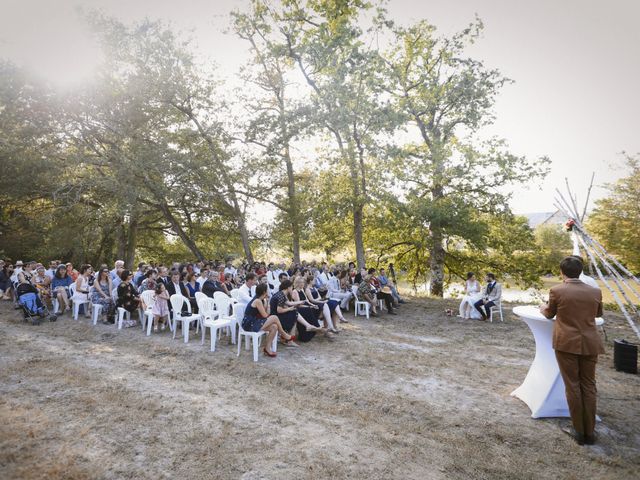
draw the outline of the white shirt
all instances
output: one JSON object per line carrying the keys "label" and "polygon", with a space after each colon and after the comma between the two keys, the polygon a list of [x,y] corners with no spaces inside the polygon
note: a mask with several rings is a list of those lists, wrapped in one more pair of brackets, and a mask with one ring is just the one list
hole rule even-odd
{"label": "white shirt", "polygon": [[249,304],[253,297],[251,290],[246,284],[243,284],[243,285],[239,287],[237,297],[238,303],[247,305],[248,304]]}
{"label": "white shirt", "polygon": [[318,278],[320,282],[323,287],[327,287],[330,281],[330,279],[334,276],[329,272],[322,272],[319,276]]}
{"label": "white shirt", "polygon": [[14,270],[13,276],[12,274],[10,278],[10,279],[12,283],[16,283],[18,280],[18,275],[23,271],[23,267],[16,267]]}
{"label": "white shirt", "polygon": [[341,291],[339,279],[335,276],[331,276],[328,282],[328,291],[331,292],[339,292]]}
{"label": "white shirt", "polygon": [[278,271],[268,271],[267,273],[268,283],[274,287],[276,290],[279,285],[279,279],[278,281],[279,276]]}
{"label": "white shirt", "polygon": [[207,278],[203,277],[197,277],[199,278],[195,281],[200,285],[200,290],[201,290],[204,283],[206,282]]}
{"label": "white shirt", "polygon": [[224,274],[226,274],[228,273],[232,275],[232,277],[236,275],[237,271],[234,267],[230,266],[232,267],[226,267],[224,270]]}
{"label": "white shirt", "polygon": [[49,269],[45,271],[45,275],[51,279],[53,279],[53,278],[55,274],[55,270],[53,269]]}

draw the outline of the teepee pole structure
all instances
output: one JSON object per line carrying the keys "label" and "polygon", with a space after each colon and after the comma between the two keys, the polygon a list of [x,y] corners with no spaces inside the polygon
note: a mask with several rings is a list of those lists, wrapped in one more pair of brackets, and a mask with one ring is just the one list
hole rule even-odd
{"label": "teepee pole structure", "polygon": [[[640,312],[635,302],[631,300],[628,291],[640,301],[640,292],[624,279],[625,275],[640,285],[639,280],[606,251],[604,247],[587,233],[582,223],[584,220],[587,208],[586,203],[581,216],[577,204],[577,199],[571,191],[568,180],[565,180],[569,202],[560,190],[556,189],[557,195],[555,199],[554,206],[569,219],[568,225],[577,240],[574,244],[574,253],[582,247],[591,265],[599,278],[612,295],[633,331],[640,338],[640,330],[635,322],[640,319]],[[594,176],[593,175],[587,196],[588,201],[593,184]]]}

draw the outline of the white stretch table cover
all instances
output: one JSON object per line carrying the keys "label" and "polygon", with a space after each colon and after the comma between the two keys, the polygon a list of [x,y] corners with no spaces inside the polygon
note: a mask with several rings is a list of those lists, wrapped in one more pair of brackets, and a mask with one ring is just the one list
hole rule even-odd
{"label": "white stretch table cover", "polygon": [[[513,312],[523,320],[529,327],[535,339],[536,351],[534,359],[522,385],[513,391],[511,395],[521,399],[531,410],[533,418],[556,417],[566,417],[570,416],[565,394],[565,386],[559,371],[558,365],[552,345],[552,337],[554,320],[546,319],[539,311],[539,306],[519,306],[513,308]],[[604,324],[603,318],[596,318],[596,325],[600,326]]]}

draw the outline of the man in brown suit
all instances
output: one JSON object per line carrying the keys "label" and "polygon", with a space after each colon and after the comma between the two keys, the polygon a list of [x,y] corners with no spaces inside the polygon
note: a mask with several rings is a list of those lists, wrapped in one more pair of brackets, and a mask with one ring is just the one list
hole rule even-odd
{"label": "man in brown suit", "polygon": [[540,310],[545,317],[550,318],[556,317],[553,334],[553,343],[560,372],[565,383],[566,395],[574,429],[563,428],[563,430],[574,438],[578,444],[593,444],[595,440],[594,433],[596,410],[596,388],[595,373],[598,354],[605,352],[595,324],[595,318],[602,316],[602,295],[600,290],[587,285],[578,279],[584,266],[578,257],[572,256],[564,258],[560,264],[563,279],[563,283],[553,287],[550,291],[548,303],[541,305]]}

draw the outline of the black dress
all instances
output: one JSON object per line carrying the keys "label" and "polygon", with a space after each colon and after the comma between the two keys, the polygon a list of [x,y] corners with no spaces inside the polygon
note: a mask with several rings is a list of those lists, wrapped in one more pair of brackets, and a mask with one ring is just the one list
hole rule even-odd
{"label": "black dress", "polygon": [[277,315],[284,330],[288,333],[292,330],[296,323],[298,312],[295,310],[282,313],[278,313],[277,308],[278,306],[287,307],[286,303],[288,299],[284,291],[279,291],[271,297],[270,304],[270,311],[272,315]]}
{"label": "black dress", "polygon": [[[318,319],[320,314],[320,310],[312,308],[308,306],[299,306],[297,310],[307,322],[317,327],[321,326]],[[314,337],[316,333],[315,331],[311,332],[307,330],[305,326],[299,323],[298,328],[298,340],[302,342],[308,342]],[[303,291],[297,290],[301,301],[305,301],[306,297]]]}

